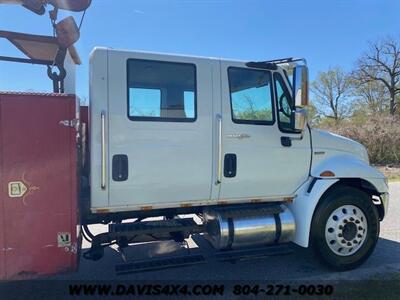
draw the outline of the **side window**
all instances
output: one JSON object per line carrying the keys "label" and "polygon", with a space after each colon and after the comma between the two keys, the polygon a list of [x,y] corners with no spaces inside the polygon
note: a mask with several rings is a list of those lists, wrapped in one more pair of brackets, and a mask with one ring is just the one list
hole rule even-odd
{"label": "side window", "polygon": [[192,91],[184,91],[184,108],[186,116],[186,117],[191,118],[195,118],[195,111],[194,107],[195,101],[195,93]]}
{"label": "side window", "polygon": [[132,87],[130,90],[130,95],[131,95],[130,99],[129,112],[129,116],[143,116],[156,117],[160,117],[161,113],[160,114],[161,108],[161,89],[142,88],[138,88]]}
{"label": "side window", "polygon": [[161,121],[192,122],[196,120],[196,68],[192,64],[155,61],[147,60],[129,59],[127,63],[128,93],[128,118],[135,121]]}
{"label": "side window", "polygon": [[279,128],[283,131],[293,131],[293,122],[294,122],[292,113],[293,105],[291,96],[286,86],[280,73],[274,73],[274,77],[276,94],[278,110],[278,120]]}
{"label": "side window", "polygon": [[228,69],[228,73],[230,93],[232,113],[232,120],[236,123],[261,124],[272,125],[274,121],[271,80],[271,73],[268,71],[232,67]]}

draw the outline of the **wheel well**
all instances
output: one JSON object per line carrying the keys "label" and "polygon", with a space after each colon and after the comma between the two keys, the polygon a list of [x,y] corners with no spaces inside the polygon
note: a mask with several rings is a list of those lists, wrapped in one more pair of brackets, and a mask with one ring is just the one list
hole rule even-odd
{"label": "wheel well", "polygon": [[379,220],[382,221],[384,217],[385,211],[384,213],[384,208],[381,200],[380,199],[380,194],[375,187],[371,183],[366,180],[359,178],[341,178],[340,180],[331,186],[328,190],[324,192],[323,196],[327,193],[332,189],[336,188],[338,185],[347,186],[353,187],[363,191],[369,195],[370,195],[371,199],[371,200],[376,207],[379,215]]}

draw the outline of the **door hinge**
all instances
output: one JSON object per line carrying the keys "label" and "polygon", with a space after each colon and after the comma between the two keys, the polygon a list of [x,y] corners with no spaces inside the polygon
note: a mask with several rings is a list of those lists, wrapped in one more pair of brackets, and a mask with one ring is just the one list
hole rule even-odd
{"label": "door hinge", "polygon": [[61,125],[67,127],[76,128],[77,130],[79,123],[79,119],[74,119],[70,120],[63,120],[59,121],[59,125]]}

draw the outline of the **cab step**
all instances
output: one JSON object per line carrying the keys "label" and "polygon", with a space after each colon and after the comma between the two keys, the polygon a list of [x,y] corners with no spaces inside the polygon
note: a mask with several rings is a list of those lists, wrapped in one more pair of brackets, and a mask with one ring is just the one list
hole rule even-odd
{"label": "cab step", "polygon": [[158,270],[162,269],[173,268],[206,263],[206,261],[203,255],[197,254],[193,255],[191,254],[189,255],[181,256],[163,257],[154,259],[150,259],[140,260],[134,262],[117,265],[115,269],[117,275],[121,275],[125,274],[141,272]]}
{"label": "cab step", "polygon": [[[189,254],[185,255],[155,258],[151,258],[120,264],[115,266],[116,275],[121,275],[125,274],[174,268],[207,263],[206,258],[201,254]],[[267,256],[284,255],[291,254],[293,250],[290,244],[280,244],[278,245],[274,245],[257,248],[218,251],[212,255],[218,261],[235,263],[235,262],[239,261],[262,258]]]}
{"label": "cab step", "polygon": [[218,261],[224,261],[233,262],[260,258],[268,256],[285,255],[293,253],[294,251],[290,243],[286,243],[284,244],[280,244],[261,247],[232,250],[225,250],[217,252],[215,256]]}

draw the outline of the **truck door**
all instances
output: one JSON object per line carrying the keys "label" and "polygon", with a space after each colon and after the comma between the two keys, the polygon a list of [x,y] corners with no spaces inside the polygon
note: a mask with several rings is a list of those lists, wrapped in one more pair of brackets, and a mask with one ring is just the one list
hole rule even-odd
{"label": "truck door", "polygon": [[[289,128],[290,118],[277,111],[282,104],[281,112],[290,101],[290,94],[286,86],[286,81],[280,73],[261,69],[248,68],[242,63],[231,63],[221,61],[222,100],[222,162],[223,168],[220,192],[220,199],[246,199],[265,200],[284,197],[293,195],[297,188],[308,179],[311,156],[310,139],[307,127],[302,138],[300,133],[293,133]],[[276,101],[277,94],[281,101]]]}
{"label": "truck door", "polygon": [[108,174],[109,206],[121,210],[160,208],[184,206],[209,200],[211,195],[212,175],[212,112],[213,108],[212,67],[211,60],[176,56],[116,51],[108,50],[108,57]]}

